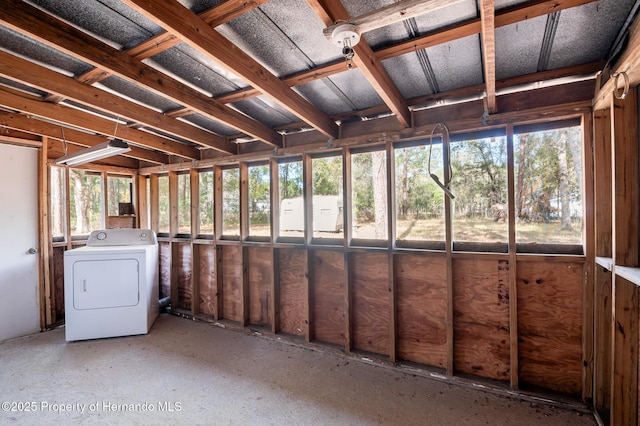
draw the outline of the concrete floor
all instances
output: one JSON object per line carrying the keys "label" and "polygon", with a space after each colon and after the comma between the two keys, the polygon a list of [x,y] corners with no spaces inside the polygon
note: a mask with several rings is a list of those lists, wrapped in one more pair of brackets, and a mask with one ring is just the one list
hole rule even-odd
{"label": "concrete floor", "polygon": [[212,326],[165,314],[160,316],[148,335],[65,343],[63,328],[0,343],[0,424],[187,424],[226,425],[378,425],[595,425],[593,415],[510,398],[466,387],[444,383],[390,368],[386,368]]}

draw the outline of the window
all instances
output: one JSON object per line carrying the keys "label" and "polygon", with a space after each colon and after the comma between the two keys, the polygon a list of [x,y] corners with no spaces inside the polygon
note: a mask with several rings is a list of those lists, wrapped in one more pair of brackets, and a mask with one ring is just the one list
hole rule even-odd
{"label": "window", "polygon": [[[444,242],[445,238],[444,194],[431,177],[430,173],[436,175],[440,181],[444,183],[442,143],[434,138],[433,144],[423,145],[409,144],[396,146],[394,151],[395,162],[396,236],[398,246],[402,246],[404,241],[435,241]],[[443,249],[444,245],[440,243],[435,248]]]}
{"label": "window", "polygon": [[228,237],[236,237],[240,235],[240,214],[239,167],[222,169],[222,230],[221,235]]}
{"label": "window", "polygon": [[65,199],[66,201],[65,193],[65,177],[64,168],[58,167],[50,167],[50,189],[51,233],[53,240],[59,242],[64,241],[65,233]]}
{"label": "window", "polygon": [[516,240],[520,251],[530,251],[537,244],[560,244],[569,245],[582,243],[583,215],[582,193],[583,189],[582,168],[582,133],[579,125],[545,130],[519,128],[514,136],[514,179],[516,226]]}
{"label": "window", "polygon": [[169,184],[169,177],[166,175],[158,177],[158,203],[159,209],[158,213],[159,225],[158,233],[164,235],[169,235],[170,231],[170,207]]}
{"label": "window", "polygon": [[284,160],[278,164],[278,181],[280,208],[279,227],[279,236],[290,237],[304,237],[304,213],[303,190],[303,165],[300,159]]}
{"label": "window", "polygon": [[69,186],[71,236],[86,236],[95,230],[104,228],[103,207],[102,178],[101,174],[82,170],[70,169],[69,174],[70,181]]}
{"label": "window", "polygon": [[108,201],[108,215],[112,216],[129,215],[134,214],[133,208],[132,185],[132,177],[128,176],[108,176],[107,179]]}
{"label": "window", "polygon": [[207,170],[199,172],[199,235],[213,235],[214,231],[214,174],[212,170]]}
{"label": "window", "polygon": [[313,209],[313,238],[325,239],[328,238],[343,238],[343,189],[342,166],[342,155],[331,155],[312,159]]}
{"label": "window", "polygon": [[178,235],[190,235],[191,231],[191,198],[190,173],[183,173],[178,175],[177,177],[178,215]]}
{"label": "window", "polygon": [[357,239],[367,239],[384,240],[388,238],[387,225],[387,192],[386,151],[382,150],[359,152],[352,153],[351,158],[352,209],[353,229],[352,238]]}
{"label": "window", "polygon": [[452,190],[455,197],[453,204],[453,233],[454,249],[477,248],[479,242],[488,251],[506,252],[508,240],[507,195],[507,169],[506,136],[498,136],[471,138],[467,136],[463,140],[451,142]]}
{"label": "window", "polygon": [[268,164],[263,164],[259,165],[253,165],[248,167],[248,186],[249,230],[249,237],[267,237],[271,236],[270,227],[270,168]]}

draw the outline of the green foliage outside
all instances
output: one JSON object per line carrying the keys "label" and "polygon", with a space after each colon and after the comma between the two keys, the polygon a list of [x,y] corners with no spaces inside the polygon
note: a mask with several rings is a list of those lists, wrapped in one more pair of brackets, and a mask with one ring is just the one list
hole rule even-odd
{"label": "green foliage outside", "polygon": [[158,184],[159,210],[158,214],[159,222],[159,233],[170,233],[170,221],[169,184],[169,180],[168,176],[158,176]]}
{"label": "green foliage outside", "polygon": [[70,203],[70,217],[71,235],[88,235],[91,231],[103,228],[103,224],[102,181],[101,174],[96,174],[88,173],[82,170],[70,169],[70,187],[69,191]]}
{"label": "green foliage outside", "polygon": [[108,176],[107,181],[108,197],[107,195],[108,207],[108,216],[117,216],[119,213],[119,203],[129,203],[131,200],[131,191],[132,177],[124,177]]}
{"label": "green foliage outside", "polygon": [[240,235],[240,194],[239,187],[240,183],[239,176],[239,168],[234,168],[230,169],[226,169],[222,171],[222,218],[223,226],[222,235],[235,236]]}
{"label": "green foliage outside", "polygon": [[199,234],[213,234],[214,220],[214,175],[212,170],[199,172]]}

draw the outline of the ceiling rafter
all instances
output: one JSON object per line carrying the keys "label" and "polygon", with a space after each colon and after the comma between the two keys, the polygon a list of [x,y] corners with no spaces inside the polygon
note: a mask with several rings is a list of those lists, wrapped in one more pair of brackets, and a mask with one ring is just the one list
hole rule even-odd
{"label": "ceiling rafter", "polygon": [[89,131],[99,133],[107,137],[114,137],[131,142],[137,145],[166,152],[178,156],[190,159],[200,159],[199,150],[163,137],[124,126],[116,126],[112,120],[101,118],[89,113],[61,105],[44,102],[18,95],[2,89],[0,99],[0,105],[6,108],[24,113],[31,116],[35,116]]}
{"label": "ceiling rafter", "polygon": [[[198,14],[199,17],[208,24],[213,27],[223,24],[267,2],[269,0],[256,0],[252,1],[236,0],[227,0]],[[164,51],[179,44],[182,41],[172,34],[162,30],[161,32],[144,41],[138,45],[125,50],[126,53],[139,60],[148,58]],[[98,68],[94,68],[77,77],[77,79],[85,83],[90,84],[101,80],[111,75],[107,72]]]}
{"label": "ceiling rafter", "polygon": [[235,145],[230,143],[224,138],[175,119],[97,88],[85,85],[71,78],[5,52],[0,51],[0,75],[45,91],[51,92],[65,99],[70,99],[96,108],[108,113],[113,114],[203,146],[226,152],[233,152]]}
{"label": "ceiling rafter", "polygon": [[[481,26],[480,17],[456,26],[438,30],[429,33],[394,45],[384,47],[374,51],[376,58],[380,61],[459,39],[481,33]],[[525,4],[495,12],[495,28],[505,26],[525,20],[596,1],[597,0],[536,0]],[[293,87],[349,70],[344,60],[340,60],[306,71],[294,74],[283,79],[286,84]],[[233,103],[260,95],[259,91],[253,88],[247,88],[216,97],[217,100],[223,103]],[[317,1],[308,1],[312,8],[323,20],[330,19],[328,14]]]}
{"label": "ceiling rafter", "polygon": [[481,24],[482,30],[481,34],[482,46],[482,53],[486,92],[486,101],[488,113],[497,113],[496,90],[496,74],[495,51],[495,35],[494,0],[480,0],[480,6]]}
{"label": "ceiling rafter", "polygon": [[[402,126],[407,127],[411,127],[411,117],[410,112],[403,98],[398,89],[391,79],[379,60],[378,60],[367,42],[363,38],[358,44],[352,47],[355,53],[353,60],[368,81],[389,108],[392,113],[394,113]],[[313,9],[323,21],[327,27],[336,22],[347,21],[351,18],[347,11],[339,0],[308,0]],[[323,12],[318,10],[323,8]]]}
{"label": "ceiling rafter", "polygon": [[231,42],[212,28],[194,13],[180,4],[170,0],[122,0],[128,5],[151,20],[160,25],[180,39],[203,54],[214,60],[231,72],[237,75],[291,112],[329,137],[338,138],[338,126],[326,115],[301,96],[292,90],[277,77]]}
{"label": "ceiling rafter", "polygon": [[267,126],[237,111],[222,104],[194,89],[173,79],[151,67],[116,49],[92,37],[78,29],[20,0],[5,0],[5,7],[0,8],[0,22],[17,32],[33,38],[48,46],[62,51],[94,66],[103,69],[128,81],[142,86],[181,105],[186,105],[195,111],[212,118],[271,145],[279,146],[281,142],[280,135]]}

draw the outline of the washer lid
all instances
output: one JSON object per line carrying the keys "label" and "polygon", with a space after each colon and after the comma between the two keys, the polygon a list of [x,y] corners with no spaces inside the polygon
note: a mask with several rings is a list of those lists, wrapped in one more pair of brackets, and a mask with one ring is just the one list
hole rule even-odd
{"label": "washer lid", "polygon": [[102,230],[93,231],[90,235],[85,246],[118,246],[141,245],[153,245],[157,244],[157,240],[155,232],[150,229],[106,229]]}

